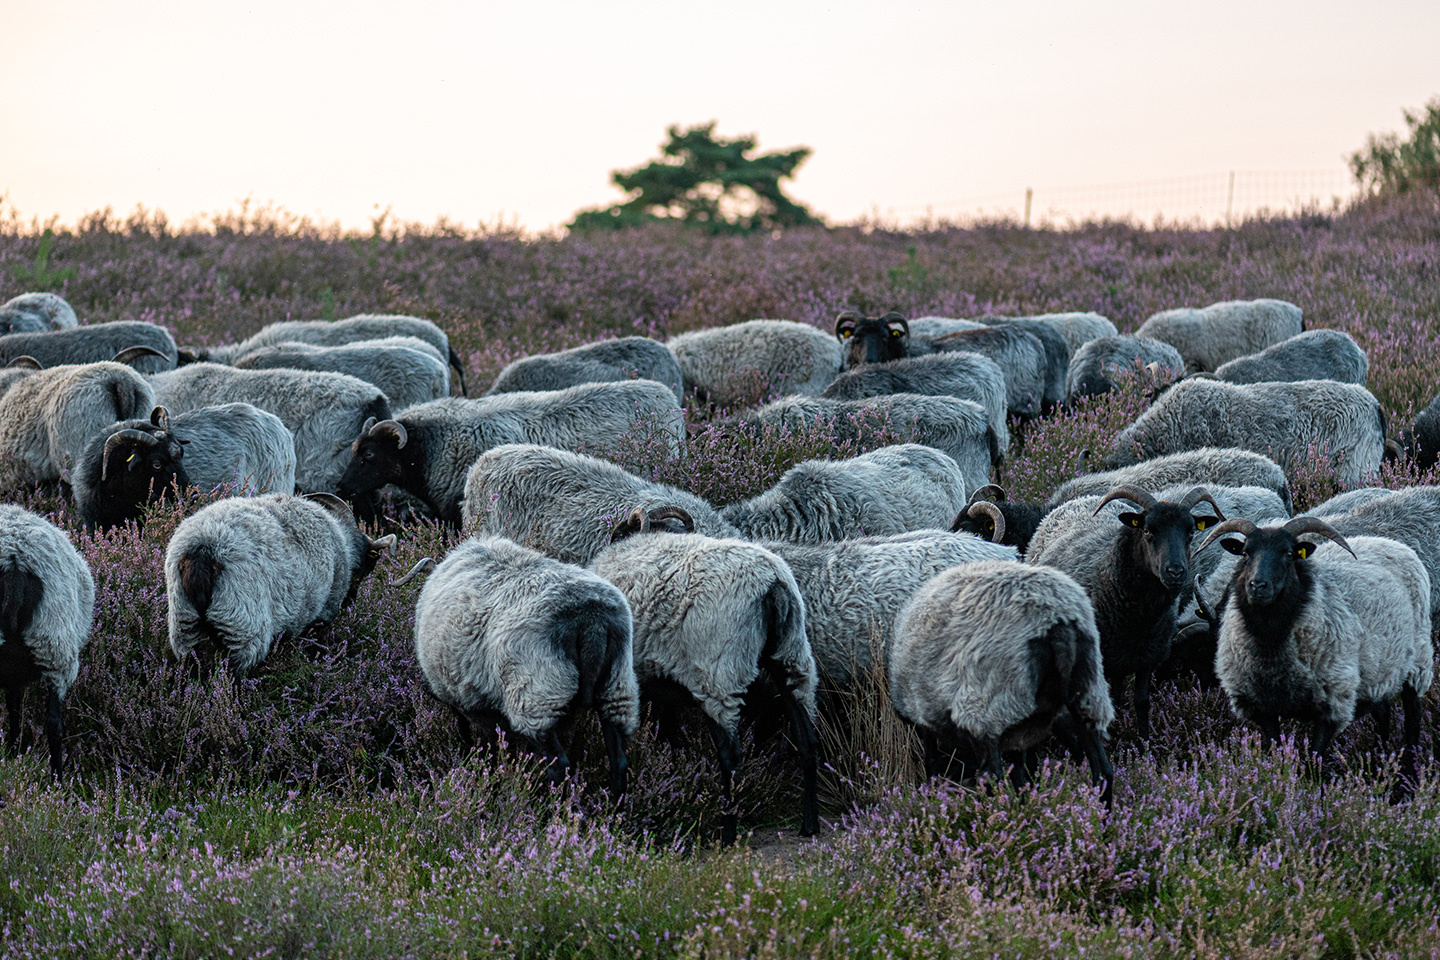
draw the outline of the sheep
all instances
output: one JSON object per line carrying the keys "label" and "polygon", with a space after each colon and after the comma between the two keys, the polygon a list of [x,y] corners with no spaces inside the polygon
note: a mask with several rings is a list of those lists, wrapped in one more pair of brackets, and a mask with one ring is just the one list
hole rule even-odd
{"label": "sheep", "polygon": [[624,793],[627,767],[625,743],[639,724],[639,689],[632,656],[632,618],[628,602],[615,586],[588,570],[552,560],[503,538],[476,537],[460,543],[436,567],[430,559],[420,561],[396,586],[406,583],[428,565],[434,568],[416,603],[414,637],[416,657],[428,689],[454,713],[466,750],[474,747],[476,730],[492,741],[497,727],[521,737],[546,759],[550,783],[563,784],[570,766],[564,742],[580,708],[596,711],[609,755],[609,790],[616,800]]}
{"label": "sheep", "polygon": [[0,306],[0,334],[42,332],[51,330],[68,329],[78,326],[78,319],[72,307],[59,295],[46,292],[31,292],[16,296]]}
{"label": "sheep", "polygon": [[679,362],[670,347],[646,337],[632,336],[591,343],[555,353],[528,356],[511,362],[497,376],[488,394],[521,391],[557,390],[584,383],[617,381],[637,378],[657,381],[671,388],[680,402],[684,396],[684,383]]}
{"label": "sheep", "polygon": [[866,536],[898,534],[921,529],[945,529],[965,501],[968,483],[953,459],[940,451],[916,443],[886,447],[848,460],[809,460],[790,468],[772,488],[749,500],[724,506],[719,514],[748,538],[812,543]]}
{"label": "sheep", "polygon": [[537,443],[569,450],[602,444],[637,430],[658,429],[668,436],[677,450],[684,435],[684,421],[673,392],[658,382],[643,380],[583,384],[557,391],[503,393],[479,399],[447,398],[416,406],[394,417],[367,423],[356,435],[351,458],[336,488],[342,497],[351,498],[391,482],[422,500],[446,523],[459,524],[468,470],[482,454],[493,447],[516,443]]}
{"label": "sheep", "polygon": [[1185,360],[1187,372],[1214,371],[1226,362],[1255,353],[1304,332],[1302,309],[1288,302],[1272,299],[1258,299],[1251,301],[1225,301],[1201,308],[1181,308],[1159,312],[1148,318],[1137,331],[1137,336],[1161,340],[1175,347]]}
{"label": "sheep", "polygon": [[1114,774],[1103,746],[1115,713],[1103,675],[1100,636],[1091,602],[1077,582],[1059,570],[993,561],[960,565],[944,571],[915,593],[897,617],[889,660],[891,702],[897,714],[919,731],[924,747],[926,776],[944,775],[950,755],[958,751],[964,767],[998,778],[1003,774],[1002,750],[1021,753],[1013,775],[1017,786],[1029,781],[1028,750],[1042,743],[1063,708],[1073,719],[1079,742],[1089,761],[1092,777],[1109,803]]}
{"label": "sheep", "polygon": [[[1042,412],[1047,413],[1067,401],[1066,378],[1071,357],[1069,344],[1056,327],[1040,319],[1024,317],[985,317],[980,319],[988,328],[1030,333],[1042,344],[1045,358],[1045,371],[1042,396]],[[954,349],[952,344],[980,334],[960,332],[936,339],[935,346],[947,350]],[[998,349],[991,356],[1013,356],[1013,348]]]}
{"label": "sheep", "polygon": [[1244,384],[1277,381],[1326,380],[1364,385],[1368,376],[1368,357],[1351,336],[1341,331],[1330,329],[1318,329],[1304,332],[1272,345],[1257,353],[1237,358],[1219,366],[1213,373],[1216,378],[1225,382]]}
{"label": "sheep", "polygon": [[950,527],[951,532],[970,533],[991,541],[1012,546],[1022,554],[1026,552],[1037,529],[1048,511],[1040,504],[1008,501],[1004,489],[996,484],[987,484],[972,491],[968,500],[954,519]]}
{"label": "sheep", "polygon": [[1117,336],[1119,332],[1114,323],[1102,315],[1092,312],[1064,312],[1028,316],[1020,319],[1026,319],[1043,322],[1055,329],[1064,338],[1072,356],[1087,343],[1098,338]]}
{"label": "sheep", "polygon": [[1287,472],[1302,467],[1318,451],[1328,452],[1338,468],[1336,478],[1343,489],[1356,488],[1377,471],[1387,452],[1385,414],[1377,399],[1362,386],[1323,380],[1238,385],[1206,379],[1190,379],[1174,385],[1133,424],[1116,436],[1104,466],[1111,470],[1167,454],[1209,446],[1233,446],[1272,456]]}
{"label": "sheep", "polygon": [[1406,454],[1421,471],[1430,471],[1440,459],[1440,396],[1437,396],[1417,415],[1412,427],[1402,432],[1400,440]]}
{"label": "sheep", "polygon": [[78,675],[80,654],[91,633],[94,613],[95,588],[89,565],[62,531],[40,516],[13,505],[0,505],[0,686],[5,690],[8,718],[5,749],[13,754],[19,742],[25,688],[43,679],[47,696],[45,727],[52,773],[58,780],[63,774],[63,705],[66,694]]}
{"label": "sheep", "polygon": [[999,442],[983,408],[976,403],[947,396],[893,395],[850,401],[808,397],[789,397],[718,422],[719,430],[758,433],[768,430],[797,432],[825,425],[836,443],[861,442],[888,430],[897,436],[897,442],[919,443],[933,447],[953,457],[968,482],[975,483],[989,477],[990,466],[999,460]]}
{"label": "sheep", "polygon": [[315,623],[329,622],[348,604],[383,554],[395,546],[395,534],[372,540],[358,528],[347,504],[330,494],[315,493],[300,497],[276,494],[222,500],[206,506],[181,522],[167,546],[164,563],[170,648],[181,660],[208,639],[224,654],[237,677],[247,675],[267,657],[277,635],[295,636]]}
{"label": "sheep", "polygon": [[127,420],[112,425],[93,437],[70,474],[77,515],[84,525],[108,529],[140,516],[145,505],[161,498],[171,487],[182,490],[192,485],[207,493],[227,483],[236,495],[270,492],[294,494],[295,455],[294,438],[278,417],[243,402],[202,408],[170,418],[164,407],[154,407],[148,420]]}
{"label": "sheep", "polygon": [[1375,500],[1390,496],[1397,491],[1383,487],[1363,487],[1341,493],[1311,508],[1306,514],[1324,519],[1346,513]]}
{"label": "sheep", "polygon": [[738,538],[741,534],[703,499],[670,486],[646,481],[607,461],[559,449],[527,444],[498,446],[479,457],[469,471],[464,485],[462,527],[485,534],[504,536],[561,561],[585,565],[603,548],[615,523],[638,505],[650,511],[670,504],[684,509],[700,533],[716,538]]}
{"label": "sheep", "polygon": [[634,623],[634,664],[643,693],[649,698],[654,690],[683,690],[699,706],[706,719],[721,768],[721,793],[726,812],[722,824],[722,843],[733,843],[737,834],[732,782],[740,763],[739,721],[748,690],[764,675],[774,686],[787,715],[800,759],[803,779],[801,836],[818,833],[816,798],[816,667],[806,638],[804,601],[787,563],[759,545],[734,539],[717,539],[694,533],[694,524],[683,510],[672,507],[653,512],[656,520],[674,518],[683,531],[655,524],[646,508],[638,507],[612,531],[611,544],[593,559],[588,568],[618,587],[630,605]]}
{"label": "sheep", "polygon": [[817,396],[841,370],[841,352],[838,344],[823,332],[807,324],[783,320],[753,320],[737,324],[682,333],[667,342],[679,362],[686,389],[719,408],[734,409],[760,402],[770,393]]}
{"label": "sheep", "polygon": [[946,395],[979,403],[986,412],[991,428],[995,431],[998,449],[1002,457],[1009,447],[1006,382],[1003,372],[992,360],[980,354],[965,352],[952,352],[913,357],[857,366],[838,376],[820,395],[826,399],[854,400],[900,393],[928,395]]}
{"label": "sheep", "polygon": [[296,457],[295,488],[310,492],[333,492],[349,462],[349,449],[368,419],[385,420],[392,415],[387,397],[375,386],[345,374],[288,370],[241,370],[214,363],[195,363],[151,378],[156,401],[175,416],[203,407],[242,401],[277,416],[293,435]]}
{"label": "sheep", "polygon": [[[1139,735],[1148,741],[1150,730],[1150,680],[1152,671],[1167,659],[1175,629],[1178,600],[1190,583],[1190,546],[1193,533],[1226,518],[1205,488],[1195,487],[1179,501],[1159,500],[1143,488],[1124,484],[1111,490],[1091,508],[1091,500],[1075,501],[1051,513],[1041,525],[1026,555],[1026,563],[1056,567],[1083,585],[1094,606],[1107,680],[1117,686],[1133,674],[1135,681],[1133,696]],[[1101,519],[1095,519],[1107,504],[1123,499],[1141,506],[1140,512],[1108,513]],[[1191,515],[1202,501],[1209,503],[1215,514]]]}
{"label": "sheep", "polygon": [[1196,449],[1158,457],[1114,470],[1089,474],[1074,478],[1058,487],[1047,500],[1047,508],[1053,509],[1063,503],[1083,496],[1100,495],[1117,486],[1128,484],[1153,489],[1183,485],[1210,485],[1230,487],[1253,486],[1264,487],[1275,491],[1284,504],[1286,516],[1293,510],[1291,490],[1283,469],[1265,455],[1235,448],[1201,447]]}
{"label": "sheep", "polygon": [[112,360],[131,347],[149,347],[155,354],[134,359],[133,366],[142,373],[155,373],[176,368],[178,352],[173,339],[164,328],[148,323],[136,321],[117,321],[74,328],[32,333],[14,333],[0,336],[0,364],[5,364],[21,356],[30,356],[46,368],[59,365],[92,363]]}
{"label": "sheep", "polygon": [[1185,364],[1177,349],[1163,341],[1129,335],[1102,336],[1084,344],[1072,355],[1066,377],[1066,391],[1070,402],[1115,391],[1122,374],[1128,373],[1148,378],[1153,386],[1161,387],[1185,374]]}
{"label": "sheep", "polygon": [[849,369],[864,365],[883,364],[907,358],[934,353],[930,337],[912,337],[907,319],[894,310],[876,318],[866,318],[859,311],[847,310],[838,315],[834,327],[834,335],[843,352],[843,367]]}
{"label": "sheep", "polygon": [[0,490],[14,490],[28,485],[59,480],[64,470],[74,466],[92,436],[117,421],[144,417],[154,405],[153,391],[145,379],[128,366],[106,362],[80,365],[64,365],[27,373],[0,396]]}
{"label": "sheep", "polygon": [[[1236,715],[1259,726],[1267,746],[1278,736],[1281,717],[1313,721],[1311,747],[1323,763],[1334,738],[1361,712],[1388,713],[1388,703],[1399,693],[1404,709],[1404,748],[1402,766],[1405,782],[1413,782],[1421,719],[1420,699],[1431,686],[1434,657],[1430,626],[1431,585],[1423,563],[1409,546],[1381,537],[1359,536],[1348,539],[1318,517],[1296,517],[1282,525],[1261,527],[1241,518],[1216,525],[1200,550],[1217,541],[1238,558],[1220,617],[1216,673]],[[1324,537],[1334,543],[1315,545],[1302,536]]]}
{"label": "sheep", "polygon": [[385,394],[393,410],[398,411],[417,404],[446,397],[451,393],[449,369],[445,360],[430,344],[413,337],[393,337],[379,340],[361,341],[330,347],[301,343],[279,343],[259,348],[235,359],[233,366],[239,369],[292,369],[343,373],[374,385]]}
{"label": "sheep", "polygon": [[35,371],[42,369],[38,362],[32,358],[23,356],[17,358],[0,368],[0,397],[7,393],[9,388]]}
{"label": "sheep", "polygon": [[956,332],[936,338],[931,342],[936,351],[964,351],[980,353],[992,359],[1004,373],[1007,389],[1007,406],[1009,414],[1030,420],[1049,410],[1049,405],[1064,399],[1047,393],[1051,378],[1049,358],[1044,345],[1036,335],[1025,329],[1001,327],[987,327],[980,329]]}

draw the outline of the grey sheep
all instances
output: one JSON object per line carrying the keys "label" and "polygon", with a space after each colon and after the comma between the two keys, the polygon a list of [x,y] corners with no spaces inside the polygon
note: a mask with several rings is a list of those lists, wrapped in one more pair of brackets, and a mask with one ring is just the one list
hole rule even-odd
{"label": "grey sheep", "polygon": [[153,391],[145,379],[128,366],[107,362],[81,365],[64,365],[32,372],[15,382],[0,398],[0,490],[14,490],[21,487],[60,479],[63,471],[75,465],[91,437],[117,421],[145,417],[154,405]]}
{"label": "grey sheep", "polygon": [[343,373],[374,385],[386,395],[394,412],[417,404],[446,397],[451,394],[449,369],[445,360],[428,343],[412,337],[392,337],[380,340],[362,341],[330,347],[299,343],[280,343],[259,348],[235,359],[233,366],[239,369],[291,369]]}
{"label": "grey sheep", "polygon": [[986,325],[976,320],[968,319],[928,316],[909,320],[909,336],[916,342],[918,351],[915,355],[926,355],[931,351],[927,341],[939,336],[963,330],[980,329]]}
{"label": "grey sheep", "polygon": [[0,364],[6,364],[22,356],[33,357],[45,369],[59,365],[92,363],[112,360],[131,348],[146,347],[158,354],[138,357],[131,363],[140,373],[155,373],[176,368],[178,352],[173,339],[165,329],[152,324],[136,321],[118,321],[36,333],[16,333],[0,336]]}
{"label": "grey sheep", "polygon": [[781,699],[800,758],[803,779],[801,835],[812,836],[819,830],[816,803],[816,668],[806,636],[804,601],[786,561],[755,543],[697,535],[686,512],[672,507],[652,512],[658,522],[671,517],[678,528],[652,523],[650,512],[638,507],[612,531],[612,543],[595,557],[589,568],[618,587],[630,605],[634,624],[634,664],[644,695],[656,686],[682,689],[702,709],[722,771],[721,791],[725,810],[721,842],[732,843],[737,833],[733,801],[733,779],[742,759],[738,733],[742,708],[752,685],[765,676]]}
{"label": "grey sheep", "polygon": [[18,295],[0,306],[0,335],[11,333],[34,332],[74,328],[78,325],[78,319],[72,307],[59,295],[46,292],[31,292]]}
{"label": "grey sheep", "polygon": [[1163,341],[1129,335],[1116,335],[1096,338],[1082,345],[1072,356],[1066,377],[1066,389],[1070,402],[1115,391],[1123,374],[1147,378],[1151,386],[1161,387],[1185,375],[1185,364],[1177,349]]}
{"label": "grey sheep", "polygon": [[1228,361],[1255,353],[1304,332],[1302,310],[1289,302],[1272,299],[1258,299],[1251,301],[1225,301],[1201,308],[1181,308],[1159,312],[1148,318],[1137,331],[1138,336],[1161,340],[1175,347],[1185,360],[1188,372],[1213,371]]}
{"label": "grey sheep", "polygon": [[497,447],[485,453],[472,465],[465,480],[462,519],[464,529],[508,538],[564,562],[587,564],[604,548],[614,524],[638,506],[650,511],[673,505],[685,510],[700,533],[715,537],[740,537],[740,533],[710,505],[700,498],[673,487],[640,479],[608,461],[545,446],[517,444]]}
{"label": "grey sheep", "polygon": [[1413,460],[1421,472],[1430,470],[1440,458],[1440,396],[1437,396],[1418,414],[1412,426],[1402,431],[1400,441],[1406,456]]}
{"label": "grey sheep", "polygon": [[358,528],[346,504],[328,493],[301,497],[273,494],[250,498],[229,498],[206,506],[181,522],[170,541],[165,556],[169,643],[176,658],[183,658],[209,639],[239,675],[247,674],[266,658],[278,635],[296,636],[314,623],[332,621],[374,568],[380,557],[396,543],[394,534],[372,540]]}
{"label": "grey sheep", "polygon": [[1270,346],[1255,354],[1237,358],[1219,366],[1214,372],[1215,378],[1231,383],[1244,384],[1274,381],[1327,380],[1364,385],[1368,376],[1368,357],[1351,336],[1339,330],[1319,329],[1305,332]]}
{"label": "grey sheep", "polygon": [[53,776],[63,775],[63,705],[66,694],[78,675],[80,654],[91,633],[94,613],[95,587],[89,566],[62,530],[40,516],[13,505],[0,505],[0,686],[5,690],[8,718],[5,747],[12,754],[18,745],[22,719],[22,700],[26,687],[42,680],[46,688],[46,718],[44,724]]}
{"label": "grey sheep", "polygon": [[1055,404],[1063,402],[1064,368],[1060,370],[1058,379],[1053,375],[1051,359],[1044,342],[1030,330],[1007,326],[993,326],[947,334],[932,340],[935,351],[965,351],[983,354],[993,360],[1005,376],[1007,391],[1007,409],[1011,415],[1028,419],[1036,417],[1047,411]]}
{"label": "grey sheep", "polygon": [[660,382],[673,390],[678,401],[683,400],[684,384],[680,364],[670,347],[646,337],[633,336],[600,341],[553,353],[528,356],[514,361],[501,370],[488,393],[493,394],[517,391],[557,390],[584,383],[617,381],[637,378]]}
{"label": "grey sheep", "polygon": [[1319,451],[1326,451],[1337,471],[1337,480],[1343,489],[1356,488],[1377,471],[1387,452],[1385,415],[1377,399],[1362,386],[1320,380],[1240,385],[1205,379],[1189,379],[1176,384],[1115,439],[1105,467],[1113,469],[1168,454],[1210,446],[1237,447],[1270,456],[1289,472],[1300,468]]}
{"label": "grey sheep", "polygon": [[416,656],[428,689],[454,713],[465,748],[474,748],[476,732],[493,742],[497,727],[519,736],[546,760],[551,783],[562,784],[571,766],[564,742],[581,709],[593,709],[598,717],[609,757],[609,788],[617,799],[625,789],[627,762],[624,745],[639,723],[639,691],[632,655],[632,617],[625,598],[615,586],[583,568],[554,561],[503,538],[475,537],[460,543],[437,565],[423,559],[398,586],[429,565],[435,567],[416,603],[414,637]]}
{"label": "grey sheep", "polygon": [[1308,510],[1307,515],[1325,518],[1346,513],[1372,501],[1390,496],[1397,491],[1381,486],[1363,487],[1340,493]]}
{"label": "grey sheep", "polygon": [[847,460],[809,460],[790,468],[773,487],[751,499],[722,507],[720,515],[750,539],[810,543],[895,534],[924,529],[946,529],[966,502],[969,485],[953,459],[938,450],[915,443],[887,447]]}
{"label": "grey sheep", "polygon": [[900,393],[949,396],[978,403],[986,412],[991,427],[995,432],[1001,457],[1009,448],[1010,440],[1007,419],[1006,379],[999,367],[985,355],[960,351],[902,358],[892,361],[855,366],[839,375],[820,395],[828,399],[854,400]]}
{"label": "grey sheep", "polygon": [[287,370],[240,370],[216,363],[196,363],[151,378],[156,401],[174,416],[208,406],[243,401],[277,416],[293,434],[296,457],[295,485],[300,491],[333,492],[346,469],[351,445],[368,419],[382,420],[391,417],[388,399],[376,386],[340,373]]}
{"label": "grey sheep", "polygon": [[891,701],[898,715],[916,727],[924,744],[926,776],[945,775],[951,753],[958,753],[964,767],[999,778],[1004,772],[1003,751],[1018,754],[1013,776],[1018,786],[1029,781],[1029,750],[1043,742],[1063,709],[1072,719],[1095,780],[1108,804],[1114,775],[1103,745],[1115,714],[1102,670],[1100,637],[1092,604],[1078,583],[1058,570],[1001,562],[963,564],[942,572],[913,595],[897,619],[889,662]]}
{"label": "grey sheep", "polygon": [[1117,486],[1128,484],[1154,489],[1186,485],[1212,485],[1228,487],[1258,486],[1274,490],[1284,504],[1287,515],[1293,509],[1291,492],[1284,470],[1266,455],[1230,447],[1202,447],[1149,459],[1126,467],[1080,476],[1064,483],[1049,497],[1047,504],[1051,509],[1081,496],[1100,495]]}
{"label": "grey sheep", "polygon": [[21,357],[0,368],[0,397],[7,393],[9,388],[34,372],[42,369],[38,363],[29,357]]}
{"label": "grey sheep", "polygon": [[504,393],[478,399],[447,398],[412,407],[393,418],[366,424],[357,432],[350,461],[336,488],[343,497],[353,497],[392,483],[425,501],[446,523],[459,524],[468,470],[485,451],[506,444],[531,443],[567,449],[601,445],[638,430],[658,430],[677,452],[684,438],[684,421],[673,392],[653,380],[582,384],[558,391]]}
{"label": "grey sheep", "polygon": [[1113,322],[1102,315],[1092,312],[1063,312],[1028,316],[1023,318],[1043,322],[1057,330],[1065,340],[1072,356],[1086,344],[1095,339],[1119,335],[1118,330]]}
{"label": "grey sheep", "polygon": [[[1010,331],[1022,331],[1032,334],[1043,346],[1045,357],[1045,372],[1042,396],[1042,413],[1046,413],[1067,402],[1066,378],[1072,353],[1068,342],[1055,326],[1038,318],[1020,317],[985,317],[980,319],[988,328]],[[950,344],[976,334],[959,333],[937,339],[936,346],[947,350],[954,349]]]}
{"label": "grey sheep", "polygon": [[841,370],[841,350],[833,338],[811,325],[784,320],[754,320],[732,325],[682,333],[667,342],[679,362],[686,391],[695,391],[700,398],[723,409],[735,409],[763,401],[765,396],[774,393],[808,396],[818,395]]}

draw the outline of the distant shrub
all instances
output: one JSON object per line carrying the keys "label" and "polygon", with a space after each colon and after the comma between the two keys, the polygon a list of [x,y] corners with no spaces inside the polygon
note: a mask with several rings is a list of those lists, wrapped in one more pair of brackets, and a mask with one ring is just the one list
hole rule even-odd
{"label": "distant shrub", "polygon": [[1403,111],[1410,135],[1404,140],[1396,133],[1372,134],[1368,137],[1365,148],[1352,154],[1349,161],[1352,172],[1361,187],[1373,193],[1386,194],[1402,194],[1415,189],[1440,189],[1440,95],[1428,101],[1423,111]]}

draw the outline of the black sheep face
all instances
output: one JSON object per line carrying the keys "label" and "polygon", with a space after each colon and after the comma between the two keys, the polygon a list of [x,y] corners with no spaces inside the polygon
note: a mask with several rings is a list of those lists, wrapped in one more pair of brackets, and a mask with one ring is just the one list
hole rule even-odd
{"label": "black sheep face", "polygon": [[1293,534],[1283,529],[1260,528],[1243,540],[1232,538],[1219,541],[1225,550],[1241,558],[1234,575],[1234,584],[1241,589],[1248,605],[1259,607],[1280,603],[1300,592],[1302,577],[1301,565],[1314,553],[1315,545],[1301,541]]}
{"label": "black sheep face", "polygon": [[856,311],[846,311],[836,319],[835,334],[846,351],[845,360],[847,368],[864,364],[881,363],[904,358],[909,354],[909,324],[901,314],[892,311],[879,318],[867,318]]}
{"label": "black sheep face", "polygon": [[1137,532],[1136,541],[1143,564],[1169,591],[1178,591],[1190,578],[1190,547],[1193,534],[1196,530],[1204,530],[1219,520],[1212,515],[1194,517],[1186,505],[1162,501],[1153,504],[1141,513],[1120,513],[1119,521]]}
{"label": "black sheep face", "polygon": [[340,497],[350,499],[360,494],[376,490],[387,484],[404,484],[406,465],[402,456],[398,438],[393,434],[365,434],[357,440],[351,460],[338,484],[337,492]]}
{"label": "black sheep face", "polygon": [[109,529],[140,517],[146,505],[160,500],[177,487],[183,490],[190,482],[182,463],[183,448],[165,433],[158,443],[146,443],[136,440],[125,442],[113,449],[104,468],[104,479],[100,477],[101,465],[97,462],[95,475],[90,478],[92,490],[89,516],[81,519],[103,529]]}

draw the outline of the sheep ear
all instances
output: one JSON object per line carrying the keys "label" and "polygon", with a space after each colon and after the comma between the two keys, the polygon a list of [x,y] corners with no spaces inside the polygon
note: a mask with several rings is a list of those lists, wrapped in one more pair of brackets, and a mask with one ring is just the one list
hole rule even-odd
{"label": "sheep ear", "polygon": [[1144,515],[1139,513],[1133,513],[1127,512],[1119,514],[1118,519],[1123,523],[1133,528],[1139,528],[1143,526]]}
{"label": "sheep ear", "polygon": [[1203,531],[1215,523],[1219,522],[1219,518],[1212,516],[1200,516],[1194,518],[1196,530]]}
{"label": "sheep ear", "polygon": [[1295,554],[1298,559],[1304,560],[1308,558],[1315,548],[1312,544],[1301,542],[1296,546]]}
{"label": "sheep ear", "polygon": [[1244,554],[1245,544],[1243,540],[1230,538],[1220,540],[1220,544],[1226,551],[1238,556]]}
{"label": "sheep ear", "polygon": [[854,334],[857,322],[862,319],[862,315],[855,311],[844,311],[837,317],[834,330],[836,337],[841,340],[850,339]]}
{"label": "sheep ear", "polygon": [[397,539],[395,534],[391,533],[377,539],[369,540],[368,550],[369,554],[373,559],[392,549],[396,546]]}

